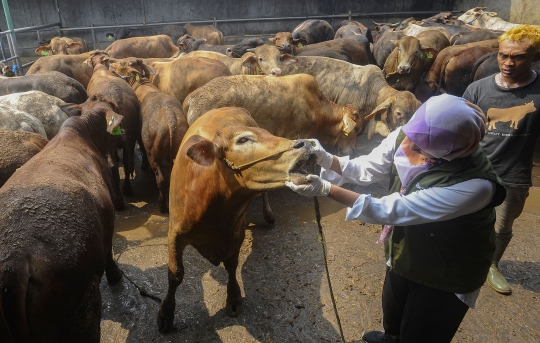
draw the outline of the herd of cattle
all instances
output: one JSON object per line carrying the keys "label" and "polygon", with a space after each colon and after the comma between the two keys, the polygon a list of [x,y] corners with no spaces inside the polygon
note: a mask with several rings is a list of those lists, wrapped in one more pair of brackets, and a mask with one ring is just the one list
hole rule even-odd
{"label": "herd of cattle", "polygon": [[[83,39],[55,37],[35,50],[41,56],[23,76],[0,76],[0,314],[0,342],[99,342],[101,310],[100,281],[104,270],[109,283],[119,282],[122,275],[111,255],[115,211],[125,208],[123,195],[132,194],[133,159],[137,144],[142,155],[142,170],[153,170],[159,190],[159,210],[170,213],[168,291],[157,318],[160,331],[170,331],[174,321],[175,293],[183,278],[182,251],[190,244],[213,264],[223,263],[228,273],[226,313],[232,317],[241,313],[242,299],[236,276],[240,247],[244,238],[246,209],[257,194],[263,194],[264,217],[270,224],[275,220],[264,192],[284,187],[285,181],[305,182],[305,164],[312,161],[310,138],[317,138],[325,147],[343,155],[354,154],[358,135],[364,133],[370,139],[376,133],[384,135],[406,123],[419,106],[431,96],[445,92],[460,96],[470,82],[497,72],[497,37],[512,25],[477,7],[457,18],[446,12],[417,22],[413,17],[398,23],[376,23],[373,30],[356,21],[343,21],[336,31],[326,20],[308,19],[290,32],[279,32],[267,42],[259,38],[249,38],[236,45],[223,45],[223,34],[213,26],[169,27],[155,36],[139,36],[132,30],[106,34],[109,39],[117,39],[104,50],[89,51]],[[118,150],[121,150],[125,177],[121,185]]]}

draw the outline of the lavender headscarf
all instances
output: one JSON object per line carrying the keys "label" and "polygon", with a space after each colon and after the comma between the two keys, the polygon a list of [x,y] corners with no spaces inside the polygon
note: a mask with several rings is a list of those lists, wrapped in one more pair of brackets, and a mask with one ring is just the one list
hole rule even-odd
{"label": "lavender headscarf", "polygon": [[421,149],[432,156],[450,161],[454,159],[468,156],[476,149],[485,134],[485,116],[480,108],[460,97],[444,94],[429,99],[417,110],[408,122],[401,128],[406,136]]}

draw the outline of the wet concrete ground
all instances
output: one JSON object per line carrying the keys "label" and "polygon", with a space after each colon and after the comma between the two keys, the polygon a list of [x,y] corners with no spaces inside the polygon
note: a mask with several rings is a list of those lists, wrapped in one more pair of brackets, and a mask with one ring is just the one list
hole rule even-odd
{"label": "wet concrete ground", "polygon": [[[383,247],[375,243],[381,226],[354,221],[344,222],[345,208],[326,198],[319,198],[322,231],[325,239],[328,268],[326,272],[324,253],[313,199],[303,197],[285,189],[269,193],[269,199],[277,218],[274,226],[267,225],[262,216],[262,201],[257,197],[247,214],[248,225],[237,274],[244,297],[244,313],[236,318],[229,318],[224,313],[227,273],[222,266],[215,267],[188,246],[184,254],[185,277],[176,294],[177,302],[173,332],[165,335],[158,332],[156,322],[159,300],[141,294],[140,290],[158,299],[164,299],[167,287],[167,246],[168,216],[159,213],[153,175],[137,170],[133,186],[136,195],[126,198],[129,203],[127,211],[117,213],[114,241],[115,257],[126,276],[119,285],[109,286],[104,277],[101,286],[103,306],[101,342],[225,342],[359,342],[364,330],[382,330],[381,292],[385,269]],[[533,187],[524,212],[514,225],[515,236],[499,265],[513,287],[513,295],[503,297],[484,284],[475,311],[470,309],[452,342],[540,342],[540,237],[539,232],[540,202],[540,154],[536,154]],[[385,184],[376,184],[356,191],[381,195],[385,192]],[[367,153],[375,142],[361,144]]]}

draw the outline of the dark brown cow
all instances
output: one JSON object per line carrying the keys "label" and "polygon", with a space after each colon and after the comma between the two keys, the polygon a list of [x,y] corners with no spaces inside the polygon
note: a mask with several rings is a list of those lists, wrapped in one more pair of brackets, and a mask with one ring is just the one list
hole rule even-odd
{"label": "dark brown cow", "polygon": [[356,21],[352,21],[344,20],[341,24],[334,37],[334,39],[346,38],[358,41],[364,45],[370,57],[369,61],[370,65],[374,63],[372,55],[373,45],[373,38],[370,30],[362,24]]}
{"label": "dark brown cow", "polygon": [[396,47],[388,57],[384,65],[383,71],[385,72],[385,77],[388,83],[397,90],[405,90],[413,92],[422,75],[429,70],[439,51],[451,45],[445,35],[437,31],[423,31],[416,37],[407,36],[403,37],[395,43]]}
{"label": "dark brown cow", "polygon": [[327,21],[319,19],[308,19],[303,22],[296,27],[292,32],[292,38],[294,43],[299,43],[303,45],[307,45],[322,42],[333,39],[335,35],[335,31],[332,27]]}
{"label": "dark brown cow", "polygon": [[169,287],[158,314],[157,323],[160,331],[167,332],[172,328],[176,303],[175,293],[184,278],[183,252],[186,246],[191,245],[204,257],[215,265],[223,263],[228,273],[227,296],[225,309],[228,316],[238,316],[242,310],[242,300],[241,291],[236,276],[240,248],[244,239],[246,226],[245,213],[255,196],[260,193],[285,187],[285,181],[291,181],[297,184],[305,183],[305,178],[299,168],[311,155],[310,142],[303,140],[294,141],[274,136],[267,131],[260,128],[246,110],[236,107],[214,109],[208,112],[193,123],[184,137],[173,167],[171,178],[170,211],[170,222],[168,238],[169,257],[168,274]]}
{"label": "dark brown cow", "polygon": [[222,45],[224,41],[224,37],[222,32],[218,29],[212,25],[205,25],[199,26],[188,23],[188,24],[184,25],[184,29],[186,30],[187,34],[191,36],[196,39],[200,38],[205,39],[209,44],[214,45]]}
{"label": "dark brown cow", "polygon": [[222,54],[226,54],[228,49],[234,46],[232,45],[216,45],[208,44],[206,40],[202,38],[195,39],[189,35],[184,35],[178,39],[177,44],[181,51],[187,53],[194,51],[210,51],[217,52]]}
{"label": "dark brown cow", "polygon": [[[447,65],[451,58],[458,52],[472,47],[473,48],[498,48],[498,41],[496,40],[489,40],[459,45],[450,46],[440,51],[430,69],[417,85],[415,92],[416,97],[421,101],[424,102],[430,97],[434,95],[440,94],[441,90],[440,82],[442,82]],[[482,54],[475,53],[471,50],[472,53],[469,62],[471,70],[476,60],[477,60],[486,53],[484,50]],[[463,94],[459,94],[460,97]]]}
{"label": "dark brown cow", "polygon": [[131,58],[119,60],[109,65],[121,75],[131,77],[127,80],[135,92],[141,105],[140,113],[142,124],[142,139],[149,163],[156,177],[156,181],[159,191],[159,206],[162,213],[168,213],[169,193],[169,181],[166,175],[163,161],[167,161],[171,166],[187,129],[188,125],[182,109],[182,103],[173,96],[162,92],[148,80],[149,76],[156,72],[152,68],[144,64],[141,59]]}
{"label": "dark brown cow", "polygon": [[[89,96],[99,93],[109,101],[117,105],[118,109],[118,113],[124,117],[122,125],[123,132],[115,132],[116,134],[111,136],[108,155],[110,159],[115,195],[113,199],[116,209],[120,210],[125,207],[122,195],[122,193],[129,196],[132,192],[130,179],[134,170],[133,159],[134,150],[136,141],[138,141],[143,155],[143,164],[147,161],[141,137],[141,127],[139,115],[140,109],[140,105],[135,93],[129,85],[117,74],[109,70],[108,63],[109,63],[107,54],[102,51],[94,51],[85,63],[94,68],[93,75],[88,86],[88,92]],[[120,192],[119,157],[117,151],[120,147],[123,151],[122,155],[125,176],[122,186],[122,192]]]}
{"label": "dark brown cow", "polygon": [[[483,56],[475,62],[472,68],[470,76],[469,83],[471,83],[478,80],[500,72],[500,69],[498,64],[497,57],[498,52],[492,52],[494,53],[487,54]],[[540,61],[536,61],[538,62],[533,62],[531,68],[535,70],[540,74]]]}
{"label": "dark brown cow", "polygon": [[325,50],[334,50],[343,51],[349,59],[351,63],[359,65],[365,65],[369,63],[370,51],[366,49],[364,45],[358,41],[345,38],[341,38],[298,47],[294,45],[289,45],[289,49],[282,47],[278,47],[282,53],[289,53],[293,55],[301,55],[309,51],[314,50],[324,51]]}
{"label": "dark brown cow", "polygon": [[[90,52],[77,55],[62,55],[44,56],[36,60],[31,66],[26,73],[26,75],[45,73],[52,71],[57,71],[80,82],[82,86],[86,88],[92,75],[93,69],[83,63],[90,56]],[[83,103],[86,99],[80,102]]]}
{"label": "dark brown cow", "polygon": [[497,32],[489,30],[476,30],[474,31],[469,31],[457,33],[451,36],[450,41],[450,45],[460,45],[484,40],[497,39],[503,32]]}
{"label": "dark brown cow", "polygon": [[10,178],[12,174],[32,157],[42,150],[44,146],[48,143],[47,139],[38,133],[16,130],[0,130],[0,151],[3,151],[0,155],[0,187]]}
{"label": "dark brown cow", "polygon": [[190,94],[185,100],[183,106],[184,112],[190,125],[198,118],[210,110],[222,107],[236,106],[244,108],[248,111],[260,127],[277,136],[291,139],[304,138],[317,138],[325,147],[336,149],[343,155],[351,155],[356,149],[356,141],[357,135],[362,129],[363,122],[357,118],[358,112],[352,105],[340,106],[330,101],[322,94],[314,77],[307,74],[296,74],[279,77],[265,76],[239,76],[221,77],[210,81]]}
{"label": "dark brown cow", "polygon": [[395,43],[405,36],[404,32],[398,31],[392,31],[388,29],[383,32],[378,38],[374,44],[373,51],[373,58],[376,65],[382,69],[388,57],[396,47]]}
{"label": "dark brown cow", "polygon": [[[389,129],[379,133],[384,135],[400,126],[405,124],[421,104],[410,91],[397,91],[388,85],[381,70],[373,65],[359,66],[337,60],[319,57],[300,56],[296,57],[286,54],[281,54],[277,48],[266,44],[255,49],[255,56],[247,59],[244,65],[263,75],[286,75],[304,73],[314,76],[318,83],[321,91],[329,100],[343,106],[351,104],[359,110],[359,121],[369,116],[378,118]],[[368,139],[372,137],[377,127],[375,121],[370,120],[368,128]]]}
{"label": "dark brown cow", "polygon": [[0,76],[0,95],[5,95],[9,94],[34,90],[38,90],[58,98],[65,102],[74,103],[82,103],[87,100],[88,96],[84,86],[76,80],[62,73],[55,71],[51,71],[42,73],[11,77]]}
{"label": "dark brown cow", "polygon": [[150,65],[155,69],[156,74],[151,76],[150,81],[163,92],[174,96],[182,103],[187,95],[213,78],[233,75],[226,65],[219,61],[201,57],[193,57],[185,56],[170,62],[155,62]]}
{"label": "dark brown cow", "polygon": [[114,112],[114,105],[93,97],[81,106],[82,115],[68,118],[59,133],[41,151],[15,172],[0,190],[0,277],[0,335],[2,342],[77,342],[100,343],[101,304],[100,283],[104,270],[109,283],[117,283],[123,276],[112,257],[112,241],[115,214],[111,199],[112,187],[110,171],[104,156],[107,148],[108,134],[121,122],[121,116]]}
{"label": "dark brown cow", "polygon": [[88,51],[88,47],[86,41],[80,38],[76,37],[71,38],[65,37],[54,37],[46,44],[42,45],[35,50],[36,54],[44,56],[55,55],[69,55],[80,54]]}
{"label": "dark brown cow", "polygon": [[119,59],[128,57],[149,58],[164,58],[176,56],[179,52],[179,48],[174,43],[168,35],[157,35],[155,36],[136,37],[123,39],[115,41],[104,50],[110,57]]}

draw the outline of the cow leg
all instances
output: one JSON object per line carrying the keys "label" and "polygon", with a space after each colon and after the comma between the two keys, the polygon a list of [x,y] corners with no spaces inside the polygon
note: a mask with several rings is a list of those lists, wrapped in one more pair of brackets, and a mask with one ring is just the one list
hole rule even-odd
{"label": "cow leg", "polygon": [[159,204],[161,213],[169,213],[168,207],[169,191],[169,184],[166,179],[162,171],[161,164],[152,160],[152,168],[154,172],[156,177],[156,181],[159,191]]}
{"label": "cow leg", "polygon": [[242,313],[242,303],[243,301],[241,293],[240,287],[236,278],[236,272],[238,264],[238,259],[240,251],[241,246],[245,236],[245,232],[243,229],[235,239],[234,245],[235,249],[231,258],[223,262],[224,266],[228,273],[227,295],[226,306],[226,315],[230,317],[236,317]]}
{"label": "cow leg", "polygon": [[263,192],[261,196],[262,196],[263,212],[263,216],[265,220],[268,224],[274,224],[275,222],[275,216],[269,204],[268,196],[267,192]]}
{"label": "cow leg", "polygon": [[125,174],[123,183],[122,187],[122,191],[124,195],[131,195],[132,193],[130,179],[134,169],[133,166],[134,140],[130,139],[131,138],[126,138],[126,142],[124,143],[123,150],[123,156],[124,174]]}
{"label": "cow leg", "polygon": [[168,281],[168,289],[167,294],[161,305],[157,318],[157,323],[159,331],[165,333],[170,331],[173,325],[174,319],[174,313],[176,304],[175,295],[177,289],[183,280],[184,274],[184,269],[182,257],[185,246],[177,239],[178,235],[170,231],[169,234],[169,239],[168,246],[169,244]]}
{"label": "cow leg", "polygon": [[148,170],[149,168],[149,162],[148,158],[147,153],[143,144],[142,139],[143,138],[138,138],[137,141],[141,155],[141,165],[140,169],[144,171]]}
{"label": "cow leg", "polygon": [[125,207],[123,196],[120,190],[120,179],[118,165],[119,157],[115,147],[109,149],[109,155],[108,159],[109,165],[112,175],[113,203],[116,210],[123,210]]}

